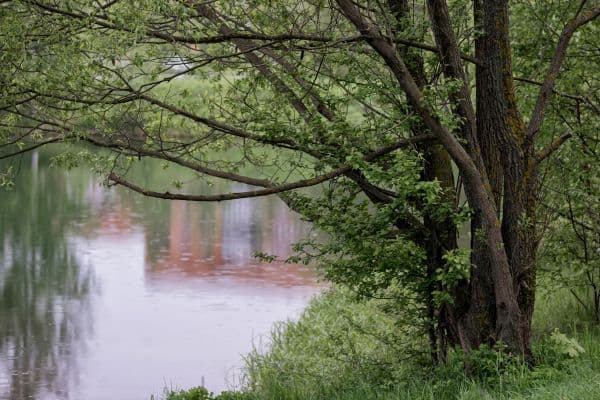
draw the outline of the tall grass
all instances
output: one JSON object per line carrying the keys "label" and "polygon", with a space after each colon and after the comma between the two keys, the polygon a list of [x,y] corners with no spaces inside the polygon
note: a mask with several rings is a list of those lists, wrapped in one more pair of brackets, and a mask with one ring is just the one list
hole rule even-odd
{"label": "tall grass", "polygon": [[[246,376],[247,386],[242,393],[224,393],[223,399],[236,398],[248,400],[476,400],[600,400],[600,328],[576,304],[566,292],[540,290],[534,320],[535,338],[533,347],[537,365],[533,370],[519,360],[499,352],[483,349],[466,356],[460,351],[450,352],[447,364],[438,368],[428,364],[426,338],[414,328],[406,327],[382,308],[384,301],[358,301],[348,291],[336,289],[312,301],[298,321],[279,324],[273,330],[268,351],[256,350],[246,357]],[[204,400],[206,397],[185,397],[189,391],[182,391],[172,395],[168,400]],[[469,363],[478,373],[467,375],[464,371],[464,361]]]}
{"label": "tall grass", "polygon": [[541,293],[535,316],[536,337],[533,349],[538,363],[532,370],[520,361],[494,351],[483,349],[469,356],[469,362],[477,365],[478,374],[466,376],[463,368],[465,357],[460,351],[452,352],[446,366],[434,368],[427,363],[424,338],[414,338],[414,332],[404,332],[388,314],[382,312],[376,301],[359,302],[344,290],[336,290],[312,301],[299,321],[280,325],[273,331],[271,348],[267,353],[254,352],[247,357],[248,390],[258,399],[288,400],[353,399],[413,399],[417,400],[474,399],[506,400],[511,399],[600,399],[600,329],[587,320],[563,292]]}

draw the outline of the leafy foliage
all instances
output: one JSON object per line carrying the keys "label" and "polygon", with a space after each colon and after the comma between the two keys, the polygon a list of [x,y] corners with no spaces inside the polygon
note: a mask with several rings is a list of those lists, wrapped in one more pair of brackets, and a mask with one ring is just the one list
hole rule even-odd
{"label": "leafy foliage", "polygon": [[[596,316],[600,308],[596,256],[598,229],[581,228],[587,219],[597,221],[597,179],[587,177],[598,167],[598,84],[593,78],[598,65],[598,26],[591,23],[600,13],[597,2],[469,2],[464,0],[415,2],[401,0],[375,3],[363,1],[217,1],[203,2],[158,0],[104,2],[90,1],[13,1],[0,3],[0,35],[2,42],[0,81],[0,158],[9,158],[54,142],[85,143],[109,150],[105,153],[71,152],[55,157],[55,164],[69,167],[85,160],[110,183],[122,185],[147,196],[176,200],[213,201],[277,194],[320,229],[328,241],[308,240],[298,245],[296,260],[321,262],[324,277],[367,298],[393,298],[396,316],[428,333],[431,347],[443,360],[448,344],[468,349],[503,341],[511,351],[532,356],[528,340],[534,303],[538,243],[552,260],[548,265],[560,282],[574,281],[592,295]],[[149,183],[132,182],[131,168],[143,157],[188,168],[198,180],[226,179],[250,186],[234,193],[182,193],[182,179]],[[458,247],[456,227],[471,220],[471,244]],[[9,187],[11,170],[0,173],[0,185]],[[565,179],[566,193],[552,193]],[[572,252],[578,260],[562,269]],[[296,189],[318,187],[310,194]],[[569,284],[577,297],[581,289]],[[465,328],[470,334],[459,338]]]}
{"label": "leafy foliage", "polygon": [[256,398],[251,393],[241,392],[235,392],[225,391],[215,395],[203,387],[194,387],[186,390],[174,390],[166,391],[166,395],[165,400],[252,400]]}

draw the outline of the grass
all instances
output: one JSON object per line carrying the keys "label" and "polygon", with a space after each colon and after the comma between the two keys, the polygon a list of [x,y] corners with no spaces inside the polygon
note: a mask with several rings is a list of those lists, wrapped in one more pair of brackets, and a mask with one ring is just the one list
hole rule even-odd
{"label": "grass", "polygon": [[[534,350],[538,364],[533,370],[523,364],[500,353],[484,349],[471,356],[469,361],[477,364],[477,376],[465,376],[463,365],[465,357],[459,352],[452,352],[446,366],[434,368],[427,365],[422,340],[416,331],[407,330],[388,314],[381,312],[381,304],[375,301],[357,303],[348,292],[336,290],[312,301],[299,321],[276,325],[272,335],[272,342],[267,352],[255,351],[247,356],[247,387],[245,392],[236,394],[224,393],[224,397],[236,395],[245,400],[387,400],[395,399],[428,400],[600,400],[600,327],[592,323],[567,294],[559,291],[540,292],[534,320],[535,337]],[[204,400],[204,398],[168,397],[167,400]],[[230,398],[216,396],[216,400],[226,400]]]}

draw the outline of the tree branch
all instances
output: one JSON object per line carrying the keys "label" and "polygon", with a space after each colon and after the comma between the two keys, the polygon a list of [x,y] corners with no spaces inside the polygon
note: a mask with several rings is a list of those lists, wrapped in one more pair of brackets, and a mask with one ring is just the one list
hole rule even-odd
{"label": "tree branch", "polygon": [[187,160],[179,156],[170,155],[167,151],[158,151],[130,146],[126,146],[116,143],[108,143],[91,137],[82,139],[98,147],[117,149],[125,149],[130,151],[137,156],[149,157],[162,160],[168,161],[206,175],[223,179],[242,183],[254,186],[267,187],[271,184],[268,180],[259,179],[223,171],[206,167],[198,163]]}
{"label": "tree branch", "polygon": [[577,29],[596,18],[600,15],[600,4],[582,13],[579,13],[566,24],[561,33],[553,56],[543,82],[532,114],[527,132],[527,137],[530,147],[538,134],[544,119],[544,114],[561,67],[564,61],[569,43],[573,35]]}
{"label": "tree branch", "polygon": [[557,150],[558,150],[563,143],[567,140],[572,137],[572,132],[566,132],[566,133],[557,138],[552,142],[544,149],[537,153],[536,158],[539,163],[548,157]]}
{"label": "tree branch", "polygon": [[393,44],[378,34],[377,29],[361,15],[356,5],[350,0],[336,0],[347,19],[354,24],[359,31],[368,38],[367,40],[370,45],[380,56],[394,75],[411,106],[422,119],[429,130],[437,137],[461,170],[470,184],[477,182],[483,187],[482,177],[473,161],[457,139],[439,120],[433,111],[423,100],[423,96],[403,61],[398,54]]}
{"label": "tree branch", "polygon": [[[563,97],[582,102],[588,103],[589,104],[590,102],[588,98],[584,96],[573,95],[568,93],[560,92],[553,88],[552,93],[557,95]],[[543,83],[535,80],[521,77],[514,76],[513,79],[520,82],[531,84],[537,86],[542,86]]]}
{"label": "tree branch", "polygon": [[[292,32],[281,34],[270,35],[254,32],[231,32],[205,37],[201,37],[170,34],[157,30],[148,29],[145,33],[146,36],[153,38],[160,39],[168,43],[180,43],[190,45],[194,45],[228,43],[236,39],[243,40],[253,40],[273,42],[298,41],[335,44],[346,43],[353,43],[367,39],[364,35],[360,35],[344,38],[335,38],[322,35],[311,34],[307,34],[300,32]],[[81,13],[67,10],[39,1],[25,1],[29,4],[48,12],[82,20],[87,20],[91,19],[93,23],[103,28],[131,33],[137,33],[130,28],[111,23],[105,18],[100,18],[89,13]],[[400,38],[394,38],[395,42],[402,45],[417,48],[435,53],[439,53],[437,47],[423,43]],[[475,64],[480,64],[480,61],[474,57],[461,53],[461,58]]]}
{"label": "tree branch", "polygon": [[35,143],[37,144],[31,146],[12,153],[1,155],[0,156],[0,160],[6,159],[22,154],[29,152],[45,145],[58,142],[64,139],[59,137],[58,138],[54,138],[43,142]]}
{"label": "tree branch", "polygon": [[[466,77],[463,64],[460,55],[460,49],[451,22],[447,4],[445,0],[428,0],[427,4],[437,47],[441,56],[442,63],[444,64],[444,74],[449,78],[458,80],[461,84],[458,94],[452,94],[453,99],[456,103],[456,109],[459,115],[465,120],[462,125],[462,129],[463,137],[469,141],[471,155],[475,157],[480,153],[479,146],[476,134],[476,122],[475,111],[469,93],[468,83]],[[475,159],[481,166],[483,166],[483,160]]]}
{"label": "tree branch", "polygon": [[109,175],[108,179],[116,184],[119,184],[128,188],[145,196],[163,199],[174,200],[180,200],[200,202],[214,202],[254,197],[266,196],[305,187],[314,186],[340,175],[346,172],[339,169],[326,174],[318,176],[314,178],[266,188],[258,190],[241,192],[236,192],[223,194],[209,195],[175,194],[168,192],[158,192],[145,189],[134,184],[117,175],[114,172]]}
{"label": "tree branch", "polygon": [[138,93],[137,97],[159,107],[171,112],[171,113],[182,116],[224,133],[234,136],[255,141],[261,143],[281,147],[292,149],[297,149],[297,144],[293,141],[286,138],[272,139],[257,135],[218,121],[203,117],[202,117],[150,96],[142,93]]}
{"label": "tree branch", "polygon": [[[113,172],[109,175],[108,180],[128,188],[145,196],[171,200],[183,200],[201,202],[224,201],[245,198],[265,196],[284,192],[300,188],[314,186],[331,179],[344,174],[355,167],[352,165],[348,164],[324,174],[311,178],[279,185],[269,184],[265,182],[262,186],[266,188],[250,191],[221,194],[209,195],[174,194],[169,192],[158,192],[145,189],[130,182]],[[383,147],[369,154],[363,158],[366,161],[370,161],[413,143],[432,139],[434,135],[423,135],[421,136],[401,140],[391,145]]]}

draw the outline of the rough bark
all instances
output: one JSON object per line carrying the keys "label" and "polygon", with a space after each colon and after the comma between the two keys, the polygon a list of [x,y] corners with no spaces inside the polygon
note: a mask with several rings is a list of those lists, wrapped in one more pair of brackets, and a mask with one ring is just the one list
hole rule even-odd
{"label": "rough bark", "polygon": [[[427,270],[430,283],[428,289],[429,295],[427,299],[428,316],[430,321],[429,336],[432,359],[436,362],[445,361],[448,343],[454,344],[458,336],[452,306],[447,304],[439,307],[435,304],[432,294],[435,290],[444,290],[434,279],[435,271],[444,266],[443,256],[447,251],[457,248],[457,233],[453,222],[449,220],[440,220],[425,212],[423,223],[428,233],[422,242],[427,256]],[[432,146],[418,146],[423,155],[424,161],[424,167],[421,178],[425,181],[438,181],[443,189],[445,200],[451,203],[455,202],[454,176],[450,157],[441,145]],[[421,91],[426,85],[426,79],[423,60],[420,54],[413,49],[403,46],[399,48],[400,55],[406,60],[407,67]],[[408,0],[388,0],[388,4],[395,18],[397,31],[401,31],[406,28],[406,22],[410,14],[410,6]],[[411,128],[413,136],[418,136],[429,131],[422,123],[416,122]],[[409,38],[418,40],[423,38]]]}
{"label": "rough bark", "polygon": [[[519,305],[518,322],[524,356],[531,359],[530,332],[534,288],[535,252],[536,248],[534,226],[534,199],[537,188],[531,155],[523,152],[526,129],[516,103],[513,78],[509,32],[509,9],[507,0],[474,0],[475,24],[481,32],[475,42],[476,56],[481,62],[476,71],[477,95],[477,133],[487,174],[497,210],[502,209],[502,237],[510,268],[513,290]],[[475,265],[472,287],[471,307],[467,316],[470,332],[479,332],[478,336],[472,336],[476,344],[496,341],[499,321],[498,315],[489,314],[486,321],[484,313],[490,311],[493,300],[487,296],[490,285],[499,285],[494,281],[490,282],[487,272],[495,267],[489,256],[489,247],[477,238],[481,222],[477,214],[473,220],[473,261]]]}

